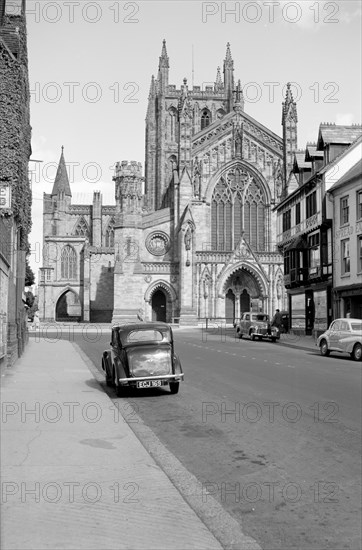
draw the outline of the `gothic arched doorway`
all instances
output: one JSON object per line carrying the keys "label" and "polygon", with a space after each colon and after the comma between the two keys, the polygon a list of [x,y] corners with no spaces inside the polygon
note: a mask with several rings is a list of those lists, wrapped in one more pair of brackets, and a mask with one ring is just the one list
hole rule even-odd
{"label": "gothic arched doorway", "polygon": [[60,296],[57,302],[56,307],[56,321],[61,322],[71,321],[76,322],[81,320],[81,304],[78,296],[73,290],[68,290]]}
{"label": "gothic arched doorway", "polygon": [[167,302],[165,293],[161,289],[157,289],[152,296],[151,302],[152,312],[152,321],[157,321],[166,322],[166,308]]}
{"label": "gothic arched doorway", "polygon": [[250,296],[246,289],[244,289],[242,293],[240,295],[240,314],[250,311]]}
{"label": "gothic arched doorway", "polygon": [[252,272],[251,269],[242,266],[233,272],[225,279],[221,287],[225,297],[225,316],[230,318],[231,306],[231,302],[234,298],[234,318],[239,318],[240,315],[251,310],[258,312],[263,310],[265,297],[264,289],[257,274]]}
{"label": "gothic arched doorway", "polygon": [[235,318],[235,296],[231,289],[229,289],[225,297],[225,313],[226,323],[233,323]]}

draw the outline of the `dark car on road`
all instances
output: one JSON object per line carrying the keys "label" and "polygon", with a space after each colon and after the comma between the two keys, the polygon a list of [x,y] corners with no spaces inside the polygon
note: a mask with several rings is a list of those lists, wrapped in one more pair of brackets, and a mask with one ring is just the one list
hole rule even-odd
{"label": "dark car on road", "polygon": [[118,397],[122,396],[126,388],[135,388],[139,389],[156,388],[169,385],[171,394],[178,393],[180,382],[184,376],[179,358],[175,355],[172,328],[167,324],[160,322],[131,323],[113,326],[111,335],[110,350],[104,351],[102,358],[102,368],[105,373],[107,386],[114,386]]}
{"label": "dark car on road", "polygon": [[269,315],[264,313],[244,312],[236,326],[236,337],[240,339],[244,336],[248,336],[251,340],[267,338],[274,342],[280,338],[280,332],[278,328],[271,325]]}

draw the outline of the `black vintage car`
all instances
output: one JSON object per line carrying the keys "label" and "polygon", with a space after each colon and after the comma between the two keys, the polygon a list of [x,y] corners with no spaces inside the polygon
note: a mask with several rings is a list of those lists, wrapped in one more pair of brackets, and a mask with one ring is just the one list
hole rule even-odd
{"label": "black vintage car", "polygon": [[114,386],[118,397],[122,396],[125,388],[129,387],[142,389],[160,387],[168,385],[172,394],[178,393],[179,383],[184,377],[180,361],[174,350],[173,335],[171,327],[165,323],[159,322],[152,322],[148,323],[131,323],[112,327],[112,333],[110,345],[112,349],[103,352],[102,363],[102,368],[105,372],[107,386]]}

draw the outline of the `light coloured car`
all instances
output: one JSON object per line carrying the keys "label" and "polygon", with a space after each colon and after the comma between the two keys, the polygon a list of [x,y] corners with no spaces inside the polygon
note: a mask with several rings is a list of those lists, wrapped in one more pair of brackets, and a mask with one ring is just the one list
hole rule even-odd
{"label": "light coloured car", "polygon": [[320,349],[321,356],[327,356],[332,352],[349,353],[354,360],[358,361],[362,361],[362,320],[353,318],[341,318],[333,321],[330,326],[329,329],[320,336],[317,341],[317,345]]}
{"label": "light coloured car", "polygon": [[239,321],[236,325],[236,337],[240,339],[244,336],[248,336],[251,340],[267,338],[274,342],[280,338],[280,333],[278,328],[271,325],[270,319],[268,314],[263,313],[245,312],[242,315]]}

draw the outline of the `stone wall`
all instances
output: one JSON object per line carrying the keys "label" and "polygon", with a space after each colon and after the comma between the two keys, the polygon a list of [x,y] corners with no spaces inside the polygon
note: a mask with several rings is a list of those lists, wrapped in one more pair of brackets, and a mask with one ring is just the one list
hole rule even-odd
{"label": "stone wall", "polygon": [[[25,16],[10,16],[6,15],[0,28],[0,35],[3,40],[0,44],[0,71],[1,75],[0,88],[1,153],[0,176],[0,182],[11,186],[12,201],[10,210],[1,210],[0,215],[7,217],[11,226],[11,242],[7,243],[11,250],[11,263],[7,281],[8,306],[7,327],[8,338],[7,347],[7,362],[10,366],[22,353],[28,338],[27,329],[27,318],[22,299],[25,276],[25,259],[28,248],[28,237],[31,227],[31,192],[28,176],[28,163],[31,152],[31,133],[29,104],[30,100],[28,74],[27,45]],[[5,235],[0,235],[1,240],[6,239]]]}

